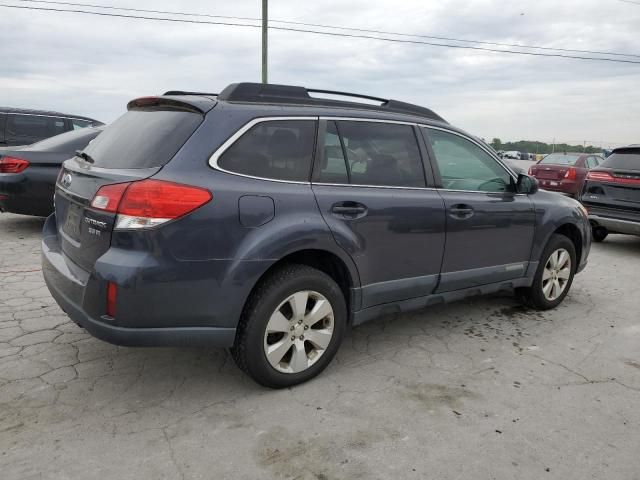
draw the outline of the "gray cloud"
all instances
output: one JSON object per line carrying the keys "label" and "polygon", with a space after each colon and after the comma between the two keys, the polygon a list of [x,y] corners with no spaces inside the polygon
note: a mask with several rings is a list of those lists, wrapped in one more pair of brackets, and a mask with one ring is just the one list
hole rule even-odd
{"label": "gray cloud", "polygon": [[[626,142],[637,141],[640,112],[630,106],[639,104],[640,65],[620,64],[522,56],[286,32],[270,32],[270,81],[359,92],[429,105],[453,123],[485,138],[558,140],[563,141]],[[216,91],[235,81],[259,81],[260,35],[259,29],[142,21],[80,15],[0,9],[0,104],[67,111],[109,121],[120,115],[131,98],[177,88]],[[596,0],[555,1],[441,0],[437,2],[372,0],[307,2],[280,0],[271,2],[271,18],[441,36],[567,48],[635,52],[640,7],[620,2]],[[254,17],[260,16],[259,1],[234,2],[148,0],[135,2],[135,7]],[[132,2],[121,0],[110,5],[133,6]]]}

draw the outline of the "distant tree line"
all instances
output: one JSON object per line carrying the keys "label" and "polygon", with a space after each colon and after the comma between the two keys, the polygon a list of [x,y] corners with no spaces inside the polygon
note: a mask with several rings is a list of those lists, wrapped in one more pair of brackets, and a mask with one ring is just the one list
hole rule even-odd
{"label": "distant tree line", "polygon": [[591,145],[586,146],[580,145],[571,145],[564,143],[556,143],[554,148],[553,144],[548,144],[544,142],[523,140],[515,142],[507,142],[503,143],[499,138],[494,138],[490,144],[496,151],[500,150],[507,151],[517,151],[531,153],[539,153],[543,154],[555,152],[576,152],[597,153],[602,152],[602,148]]}

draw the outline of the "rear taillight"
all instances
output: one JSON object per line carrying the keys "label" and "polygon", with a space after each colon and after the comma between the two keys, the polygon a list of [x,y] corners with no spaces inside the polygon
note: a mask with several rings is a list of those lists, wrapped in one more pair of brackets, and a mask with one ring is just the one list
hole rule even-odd
{"label": "rear taillight", "polygon": [[533,175],[533,172],[532,167],[529,167],[528,171],[528,175],[531,176]]}
{"label": "rear taillight", "polygon": [[107,292],[106,313],[107,315],[115,318],[116,314],[117,290],[117,285],[113,282],[107,282]]}
{"label": "rear taillight", "polygon": [[607,172],[595,171],[588,171],[586,179],[590,180],[612,182],[614,181],[614,177],[608,173]]}
{"label": "rear taillight", "polygon": [[116,213],[125,191],[131,183],[121,183],[119,184],[112,184],[101,187],[95,195],[91,203],[91,207],[108,212]]}
{"label": "rear taillight", "polygon": [[19,173],[25,170],[29,166],[29,162],[26,160],[14,157],[9,156],[5,156],[0,158],[0,173]]}
{"label": "rear taillight", "polygon": [[564,176],[565,179],[571,180],[575,180],[577,177],[577,173],[575,168],[571,167],[566,171],[566,172]]}
{"label": "rear taillight", "polygon": [[617,174],[613,175],[607,172],[599,171],[590,171],[587,175],[587,180],[599,181],[604,182],[613,183],[623,185],[636,186],[640,186],[640,178],[635,175],[629,175]]}
{"label": "rear taillight", "polygon": [[207,189],[158,180],[148,179],[136,182],[107,185],[100,188],[94,197],[91,204],[94,208],[118,214],[115,229],[135,229],[152,227],[183,216],[209,202],[213,196]]}

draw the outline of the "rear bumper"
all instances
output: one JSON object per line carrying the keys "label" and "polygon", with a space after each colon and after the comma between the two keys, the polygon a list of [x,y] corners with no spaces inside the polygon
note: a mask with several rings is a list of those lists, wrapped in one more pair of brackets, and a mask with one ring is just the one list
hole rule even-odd
{"label": "rear bumper", "polygon": [[640,221],[633,221],[620,219],[611,217],[607,217],[595,214],[590,214],[589,219],[592,224],[603,227],[613,233],[636,235],[640,236]]}
{"label": "rear bumper", "polygon": [[581,189],[582,182],[569,181],[565,180],[554,180],[538,179],[540,189],[561,193],[572,196],[578,195]]}
{"label": "rear bumper", "polygon": [[[192,346],[229,347],[234,344],[236,329],[231,327],[188,326],[138,327],[128,327],[115,324],[114,320],[107,316],[101,316],[88,313],[84,305],[96,302],[87,302],[86,298],[99,289],[98,282],[91,274],[81,269],[68,260],[60,249],[57,240],[55,214],[47,219],[44,227],[42,245],[42,268],[45,282],[53,298],[74,322],[83,327],[94,336],[109,343],[126,346]],[[186,318],[189,306],[184,304]]]}
{"label": "rear bumper", "polygon": [[[53,195],[56,176],[57,171],[49,172],[47,168],[40,172],[25,172],[17,174],[0,174],[0,211],[26,215],[39,216],[49,216],[53,211]],[[35,175],[36,179],[31,178],[31,174]],[[30,167],[34,171],[37,167]]]}

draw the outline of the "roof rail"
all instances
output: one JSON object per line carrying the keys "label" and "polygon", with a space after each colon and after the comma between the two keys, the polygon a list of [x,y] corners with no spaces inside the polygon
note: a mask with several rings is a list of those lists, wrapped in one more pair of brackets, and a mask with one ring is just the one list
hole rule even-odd
{"label": "roof rail", "polygon": [[[416,105],[395,100],[387,99],[366,95],[320,89],[308,89],[304,87],[272,84],[248,83],[236,83],[228,86],[217,96],[218,100],[232,102],[284,104],[329,106],[359,108],[385,112],[400,113],[423,117],[447,123],[444,119],[430,109]],[[313,97],[308,93],[319,93],[370,100],[380,102],[380,106],[356,102]]]}
{"label": "roof rail", "polygon": [[193,92],[188,91],[172,90],[164,93],[163,96],[179,96],[183,95],[204,96],[218,96],[218,94],[216,93]]}

